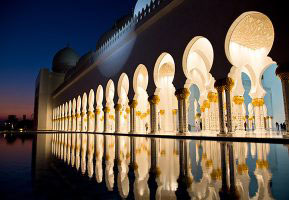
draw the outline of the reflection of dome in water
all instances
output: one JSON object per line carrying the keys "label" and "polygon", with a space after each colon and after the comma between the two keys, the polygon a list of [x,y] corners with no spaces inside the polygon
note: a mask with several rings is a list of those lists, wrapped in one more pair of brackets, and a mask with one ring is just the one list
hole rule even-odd
{"label": "reflection of dome in water", "polygon": [[149,6],[151,2],[151,1],[153,2],[156,0],[138,0],[135,7],[134,11],[134,15],[138,15],[139,12],[142,12],[142,9],[145,9],[147,5]]}
{"label": "reflection of dome in water", "polygon": [[79,56],[72,48],[66,47],[57,52],[54,57],[53,60],[52,68],[53,72],[62,73],[69,71],[67,70],[75,66],[79,59]]}

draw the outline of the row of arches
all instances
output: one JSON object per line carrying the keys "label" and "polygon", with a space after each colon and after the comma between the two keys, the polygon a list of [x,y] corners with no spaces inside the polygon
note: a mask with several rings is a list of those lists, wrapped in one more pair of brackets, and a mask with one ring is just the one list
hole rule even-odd
{"label": "row of arches", "polygon": [[[90,89],[89,96],[85,93],[78,97],[57,107],[53,111],[53,130],[72,131],[120,132],[125,133],[129,132],[150,133],[160,132],[173,134],[177,132],[184,133],[190,131],[227,132],[253,130],[261,132],[272,128],[272,116],[268,116],[264,98],[266,92],[262,85],[262,78],[266,69],[276,63],[268,55],[272,47],[274,39],[274,30],[270,19],[264,14],[257,12],[245,12],[232,25],[228,32],[225,44],[225,51],[228,59],[233,65],[227,79],[216,81],[210,72],[214,59],[213,47],[207,38],[200,36],[194,37],[186,47],[183,55],[182,66],[186,78],[183,88],[176,89],[173,83],[175,72],[175,65],[174,58],[167,52],[162,53],[156,61],[153,72],[153,79],[156,88],[153,94],[147,94],[149,74],[147,67],[141,64],[136,68],[132,81],[125,73],[121,74],[117,84],[109,79],[105,88],[100,84],[96,91]],[[245,96],[244,82],[242,78],[244,74],[249,78],[251,85],[248,93],[251,102],[245,104],[244,96]],[[133,99],[128,100],[129,84],[133,84],[134,95]],[[118,94],[118,100],[114,103],[114,94]]]}
{"label": "row of arches", "polygon": [[[104,89],[100,84],[95,92],[92,88],[88,95],[85,93],[78,97],[59,106],[53,110],[53,129],[57,130],[109,132],[151,132],[152,122],[151,110],[155,111],[157,123],[156,127],[157,131],[174,133],[180,128],[177,125],[179,120],[178,105],[178,100],[175,94],[176,90],[173,84],[173,80],[175,75],[175,63],[173,57],[168,53],[164,52],[158,58],[155,65],[153,75],[156,89],[153,95],[155,98],[151,103],[157,104],[156,109],[151,106],[148,100],[149,96],[147,92],[148,82],[148,71],[145,65],[140,64],[136,69],[132,81],[134,93],[133,99],[129,102],[128,95],[130,81],[126,73],[121,74],[116,86],[112,80],[108,81]],[[203,92],[198,102],[202,103],[210,91],[215,91],[213,83],[214,79],[209,72],[213,61],[213,49],[208,39],[201,37],[195,37],[188,45],[184,54],[184,72],[187,76],[187,80],[185,86],[189,88],[194,84]],[[114,94],[118,94],[118,99],[116,103],[114,101]]]}

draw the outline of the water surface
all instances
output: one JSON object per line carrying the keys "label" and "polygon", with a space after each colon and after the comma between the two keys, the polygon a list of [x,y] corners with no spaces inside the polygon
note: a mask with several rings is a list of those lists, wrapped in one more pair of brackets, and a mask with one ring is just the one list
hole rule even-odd
{"label": "water surface", "polygon": [[0,199],[7,199],[229,199],[289,199],[288,187],[289,183],[289,166],[288,145],[260,143],[222,142],[201,140],[184,140],[153,138],[88,134],[39,134],[35,136],[16,137],[12,135],[0,135]]}

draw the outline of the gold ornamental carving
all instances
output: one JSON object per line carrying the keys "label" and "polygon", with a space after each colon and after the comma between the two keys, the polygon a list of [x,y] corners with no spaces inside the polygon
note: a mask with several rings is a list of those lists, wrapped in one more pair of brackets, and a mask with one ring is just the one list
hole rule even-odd
{"label": "gold ornamental carving", "polygon": [[129,102],[129,106],[132,108],[136,108],[138,103],[136,100],[133,100]]}
{"label": "gold ornamental carving", "polygon": [[94,117],[95,117],[93,112],[92,111],[88,111],[88,115],[90,119],[94,119]]}
{"label": "gold ornamental carving", "polygon": [[253,106],[258,107],[260,107],[264,105],[264,99],[262,98],[255,98],[257,99],[253,99],[252,102]]}
{"label": "gold ornamental carving", "polygon": [[269,164],[268,161],[264,160],[257,160],[256,163],[256,168],[259,169],[268,169],[269,168]]}
{"label": "gold ornamental carving", "polygon": [[232,87],[233,89],[234,84],[234,80],[232,78],[228,77],[225,79],[225,84],[226,82],[225,87],[225,89],[231,91]]}
{"label": "gold ornamental carving", "polygon": [[110,112],[110,108],[109,107],[105,107],[104,110],[105,113],[109,113]]}
{"label": "gold ornamental carving", "polygon": [[96,109],[95,114],[98,115],[100,114],[101,110],[100,109]]}
{"label": "gold ornamental carving", "polygon": [[178,100],[181,100],[186,99],[190,96],[190,92],[189,89],[185,88],[181,88],[177,90],[176,90],[175,94]]}
{"label": "gold ornamental carving", "polygon": [[120,111],[122,109],[122,105],[120,104],[116,104],[115,106],[115,110],[118,111]]}
{"label": "gold ornamental carving", "polygon": [[160,101],[160,100],[159,96],[155,95],[153,95],[149,97],[148,100],[151,104],[153,104],[157,105]]}
{"label": "gold ornamental carving", "polygon": [[176,115],[177,113],[177,109],[173,109],[172,111],[173,115]]}
{"label": "gold ornamental carving", "polygon": [[233,98],[233,102],[237,105],[242,105],[244,102],[244,97],[242,96],[234,96]]}
{"label": "gold ornamental carving", "polygon": [[216,103],[218,100],[218,94],[213,92],[209,92],[207,97],[208,97],[209,102],[211,102]]}
{"label": "gold ornamental carving", "polygon": [[214,180],[221,180],[222,174],[222,173],[221,169],[213,169],[211,174],[211,178]]}
{"label": "gold ornamental carving", "polygon": [[245,164],[242,164],[238,165],[237,169],[238,173],[242,175],[243,174],[249,173],[248,172],[248,168],[247,164],[243,163]]}

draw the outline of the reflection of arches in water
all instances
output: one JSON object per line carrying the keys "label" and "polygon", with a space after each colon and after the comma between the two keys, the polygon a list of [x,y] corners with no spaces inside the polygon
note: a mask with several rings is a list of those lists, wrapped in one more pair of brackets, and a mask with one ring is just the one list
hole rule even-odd
{"label": "reflection of arches in water", "polygon": [[129,80],[127,74],[123,73],[120,77],[118,82],[118,86],[117,90],[119,99],[118,102],[118,103],[121,107],[119,108],[121,109],[115,112],[119,112],[119,123],[118,121],[119,130],[116,131],[120,131],[122,133],[128,133],[129,129],[129,118],[127,113],[126,112],[126,111],[128,107],[128,95],[127,97],[129,90]]}
{"label": "reflection of arches in water", "polygon": [[129,187],[128,170],[128,166],[126,162],[122,160],[118,166],[117,183],[118,190],[122,198],[126,198],[128,196],[129,192]]}
{"label": "reflection of arches in water", "polygon": [[95,149],[96,147],[95,156],[95,160],[96,158],[95,165],[95,173],[96,179],[98,183],[101,183],[103,178],[103,172],[102,159],[106,159],[105,158],[103,154],[104,154],[104,136],[102,135],[95,135],[96,138],[95,143]]}
{"label": "reflection of arches in water", "polygon": [[190,172],[196,182],[198,182],[202,179],[203,175],[203,172],[201,166],[201,161],[203,150],[201,145],[196,141],[191,141],[189,146],[190,150],[189,148],[190,155],[189,153],[190,158],[191,168],[191,172]]}
{"label": "reflection of arches in water", "polygon": [[158,186],[157,193],[157,198],[167,199],[168,198],[176,198],[175,192],[177,189],[177,180],[179,176],[180,172],[179,152],[176,143],[176,141],[167,139],[164,139],[160,141],[159,145],[158,162],[157,160],[160,175],[157,179]]}
{"label": "reflection of arches in water", "polygon": [[149,116],[150,111],[149,108],[149,104],[147,100],[148,98],[147,90],[148,80],[148,73],[147,69],[144,65],[140,64],[137,68],[134,74],[133,83],[133,87],[135,94],[134,98],[137,102],[136,113],[137,113],[136,124],[136,131],[139,132],[146,132],[147,128],[149,132]]}
{"label": "reflection of arches in water", "polygon": [[150,149],[150,145],[149,141],[145,138],[135,138],[135,161],[137,165],[137,167],[135,171],[135,185],[134,189],[135,199],[149,198],[149,189],[148,184],[147,182],[149,177],[150,161],[150,157],[149,153]]}
{"label": "reflection of arches in water", "polygon": [[189,106],[188,111],[188,115],[189,131],[199,131],[200,129],[200,106],[198,102],[199,102],[200,97],[200,93],[199,89],[197,85],[193,84],[190,88]]}
{"label": "reflection of arches in water", "polygon": [[115,140],[114,136],[104,136],[105,138],[105,144],[106,154],[104,158],[105,160],[105,179],[106,185],[109,191],[111,191],[113,190],[114,182],[114,171],[113,171],[115,155]]}
{"label": "reflection of arches in water", "polygon": [[173,81],[175,73],[175,64],[173,59],[171,55],[167,53],[162,53],[158,59],[155,65],[154,70],[154,80],[156,87],[155,95],[157,95],[160,97],[160,101],[158,105],[159,112],[158,113],[158,117],[159,129],[163,131],[176,132],[176,116],[173,111],[177,109],[177,100],[174,94],[175,92],[175,88],[173,84]]}

